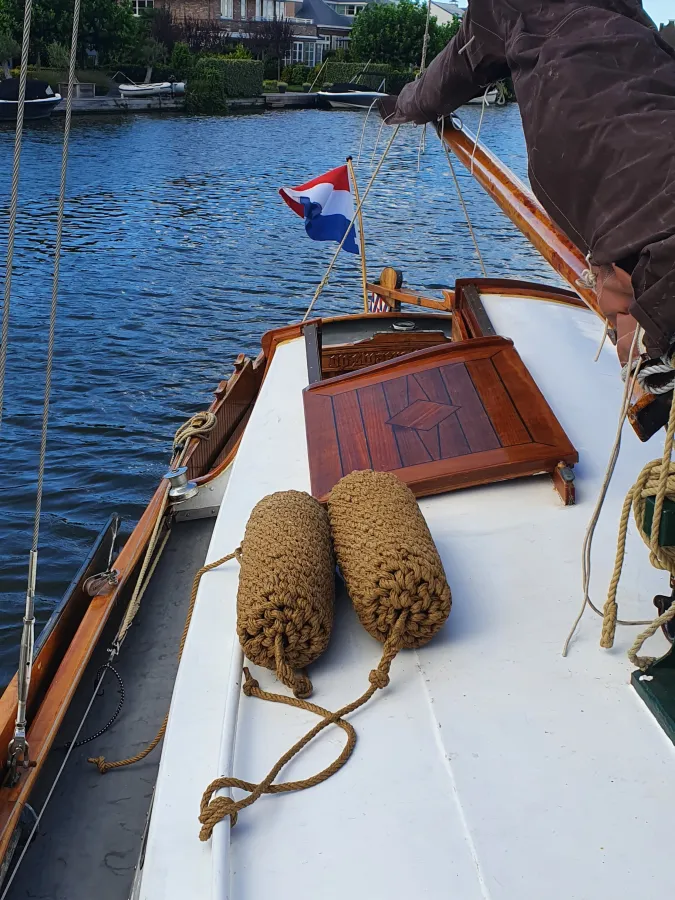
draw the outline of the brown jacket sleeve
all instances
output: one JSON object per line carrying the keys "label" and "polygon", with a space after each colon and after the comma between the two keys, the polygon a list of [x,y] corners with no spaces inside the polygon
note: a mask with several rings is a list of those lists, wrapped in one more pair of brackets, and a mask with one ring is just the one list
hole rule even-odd
{"label": "brown jacket sleeve", "polygon": [[432,62],[420,78],[403,88],[398,98],[394,115],[387,119],[387,124],[399,124],[407,122],[422,124],[433,121],[452,112],[459,106],[481,93],[487,85],[501,78],[508,77],[509,72],[501,43],[495,34],[473,23],[468,9],[459,30],[446,47]]}

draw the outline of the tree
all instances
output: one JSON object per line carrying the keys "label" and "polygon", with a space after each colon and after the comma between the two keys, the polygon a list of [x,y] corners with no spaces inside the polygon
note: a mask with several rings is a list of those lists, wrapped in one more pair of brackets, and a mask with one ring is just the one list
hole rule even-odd
{"label": "tree", "polygon": [[294,33],[294,25],[286,18],[275,18],[270,20],[254,23],[254,27],[249,27],[250,36],[247,42],[250,49],[264,61],[267,57],[277,59],[277,79],[279,79],[284,55],[290,50]]}
{"label": "tree", "polygon": [[[128,45],[136,31],[136,23],[130,3],[126,0],[82,0],[78,46],[78,56],[83,61],[85,48],[95,48],[104,60],[119,55],[120,49]],[[45,55],[50,44],[58,43],[70,48],[72,26],[73,0],[33,0],[31,30],[31,59],[38,62]],[[6,30],[14,40],[21,41],[23,29],[24,0],[0,0],[0,29]]]}
{"label": "tree", "polygon": [[[371,60],[390,64],[399,69],[420,66],[427,13],[427,7],[411,0],[400,0],[395,4],[371,3],[361,11],[356,19],[351,33],[350,50],[352,57],[357,61]],[[442,50],[459,28],[459,20],[455,19],[447,25],[439,25],[435,16],[431,16],[429,24],[429,41],[427,53],[427,63]]]}
{"label": "tree", "polygon": [[167,52],[166,47],[154,38],[149,37],[141,49],[140,56],[143,62],[146,66],[146,71],[144,83],[149,83],[151,78],[153,67],[159,63],[164,62],[167,56]]}
{"label": "tree", "polygon": [[14,39],[8,31],[0,31],[0,60],[6,80],[11,77],[11,66],[13,58],[19,55],[21,51],[20,45]]}
{"label": "tree", "polygon": [[55,41],[49,44],[46,49],[48,63],[51,68],[59,70],[64,70],[69,68],[70,57],[69,48],[65,45]]}

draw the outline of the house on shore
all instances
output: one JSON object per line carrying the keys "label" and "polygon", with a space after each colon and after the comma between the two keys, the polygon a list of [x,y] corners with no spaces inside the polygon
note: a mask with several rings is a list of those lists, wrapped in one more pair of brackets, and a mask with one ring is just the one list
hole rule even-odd
{"label": "house on shore", "polygon": [[213,22],[220,28],[243,40],[249,36],[251,23],[287,20],[293,27],[293,39],[291,47],[284,59],[285,64],[298,63],[313,66],[322,62],[327,52],[348,48],[350,35],[356,16],[370,3],[389,3],[397,0],[357,0],[351,3],[321,0],[131,0],[135,13],[147,8],[167,8],[177,17],[187,16],[196,19]]}

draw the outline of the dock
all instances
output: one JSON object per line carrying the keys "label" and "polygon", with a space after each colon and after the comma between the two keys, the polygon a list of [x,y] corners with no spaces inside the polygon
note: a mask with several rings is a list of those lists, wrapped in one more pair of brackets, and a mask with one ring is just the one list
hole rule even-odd
{"label": "dock", "polygon": [[[185,97],[160,96],[145,98],[127,98],[120,96],[100,96],[93,98],[72,99],[72,111],[73,115],[90,114],[106,114],[133,113],[159,111],[183,111],[185,107]],[[313,108],[318,104],[316,94],[299,92],[265,94],[259,97],[228,99],[228,107],[232,110],[256,109]],[[53,115],[65,115],[66,104],[64,99],[53,111]]]}

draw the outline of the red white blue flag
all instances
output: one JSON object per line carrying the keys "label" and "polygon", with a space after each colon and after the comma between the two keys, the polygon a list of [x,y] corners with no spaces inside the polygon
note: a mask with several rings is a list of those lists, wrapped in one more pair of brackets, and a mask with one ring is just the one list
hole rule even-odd
{"label": "red white blue flag", "polygon": [[382,296],[374,292],[368,291],[368,313],[380,313],[389,312],[390,308]]}
{"label": "red white blue flag", "polygon": [[295,213],[304,219],[306,232],[311,239],[319,241],[341,241],[347,234],[343,249],[356,255],[359,251],[354,228],[350,224],[354,215],[354,202],[349,179],[348,166],[342,165],[298,187],[292,188],[281,188],[279,192],[282,198]]}

